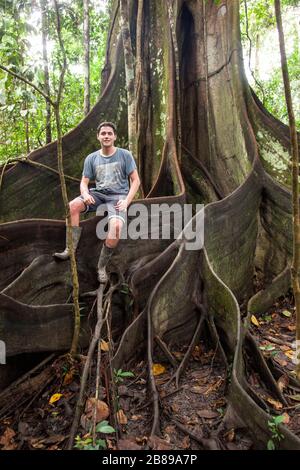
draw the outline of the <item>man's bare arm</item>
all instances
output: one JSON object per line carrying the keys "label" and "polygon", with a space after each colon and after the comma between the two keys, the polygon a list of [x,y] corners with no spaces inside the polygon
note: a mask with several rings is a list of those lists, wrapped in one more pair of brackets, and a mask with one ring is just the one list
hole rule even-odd
{"label": "man's bare arm", "polygon": [[133,199],[137,192],[139,188],[140,184],[140,179],[137,170],[135,170],[129,175],[130,181],[130,190],[126,198],[127,201],[127,205],[129,205]]}
{"label": "man's bare arm", "polygon": [[89,178],[83,176],[81,180],[80,187],[81,196],[83,197],[85,203],[88,204],[94,204],[95,202],[94,198],[89,194],[89,190],[88,186],[89,182]]}
{"label": "man's bare arm", "polygon": [[135,170],[129,175],[130,183],[130,188],[129,192],[127,196],[124,200],[120,200],[116,205],[117,209],[122,211],[127,209],[127,208],[133,199],[139,188],[140,184],[140,179],[137,170]]}

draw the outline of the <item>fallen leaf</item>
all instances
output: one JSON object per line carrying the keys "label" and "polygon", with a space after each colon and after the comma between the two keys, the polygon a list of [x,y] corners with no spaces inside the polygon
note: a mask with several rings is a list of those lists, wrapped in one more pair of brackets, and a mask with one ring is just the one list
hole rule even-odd
{"label": "fallen leaf", "polygon": [[173,425],[169,425],[164,429],[164,433],[171,435],[169,434],[174,434],[176,431],[176,427]]}
{"label": "fallen leaf", "polygon": [[197,415],[202,418],[208,419],[212,419],[220,416],[218,412],[217,411],[202,409],[204,410],[197,411]]}
{"label": "fallen leaf", "polygon": [[100,346],[101,350],[105,352],[108,352],[109,350],[109,343],[105,341],[102,339],[101,338]]}
{"label": "fallen leaf", "polygon": [[126,425],[128,422],[128,420],[123,410],[121,408],[117,413],[117,417],[118,423],[122,425]]}
{"label": "fallen leaf", "polygon": [[54,394],[50,397],[49,402],[49,404],[52,404],[60,400],[60,398],[64,395],[60,393],[55,393],[57,394]]}
{"label": "fallen leaf", "polygon": [[224,380],[221,376],[219,380],[218,380],[214,383],[206,390],[205,395],[207,395],[213,391],[217,390],[222,384],[224,381]]}
{"label": "fallen leaf", "polygon": [[296,326],[294,325],[288,325],[287,327],[289,331],[295,331],[296,330]]}
{"label": "fallen leaf", "polygon": [[284,316],[289,318],[290,316],[291,318],[292,313],[287,310],[283,310],[281,313],[283,314],[281,315],[285,315]]}
{"label": "fallen leaf", "polygon": [[277,410],[279,410],[283,408],[282,402],[281,404],[280,402],[269,397],[268,398],[267,396],[266,401],[270,404]]}
{"label": "fallen leaf", "polygon": [[234,429],[230,429],[224,436],[225,437],[227,442],[231,442],[233,441],[235,437],[235,433]]}
{"label": "fallen leaf", "polygon": [[286,388],[289,382],[289,379],[287,375],[283,375],[278,379],[277,383],[278,387],[281,392]]}
{"label": "fallen leaf", "polygon": [[29,444],[35,449],[44,449],[45,447],[46,446],[42,443],[40,438],[35,438],[31,440],[30,439]]}
{"label": "fallen leaf", "polygon": [[184,449],[189,449],[190,447],[190,440],[189,436],[185,436],[183,439],[180,447]]}
{"label": "fallen leaf", "polygon": [[203,394],[204,394],[207,389],[207,386],[194,386],[190,388],[190,391],[193,393],[202,395]]}
{"label": "fallen leaf", "polygon": [[289,350],[284,352],[284,353],[289,359],[293,359],[295,354],[293,350],[289,349]]}
{"label": "fallen leaf", "polygon": [[1,450],[13,450],[17,448],[18,446],[14,443],[14,439],[13,439],[16,434],[14,430],[11,428],[7,427],[3,434],[0,438],[0,445],[2,445],[3,446]]}
{"label": "fallen leaf", "polygon": [[251,321],[255,326],[259,327],[260,324],[259,323],[255,315],[252,315],[251,317]]}
{"label": "fallen leaf", "polygon": [[100,422],[104,420],[109,416],[110,412],[108,405],[104,402],[93,397],[92,397],[87,400],[85,408],[85,413],[87,418],[89,419],[93,419],[95,405],[96,407],[96,423]]}
{"label": "fallen leaf", "polygon": [[147,444],[148,440],[148,437],[144,436],[140,437],[136,437],[135,439],[137,443],[143,445]]}
{"label": "fallen leaf", "polygon": [[166,372],[166,368],[160,364],[153,364],[152,369],[153,375],[156,376],[163,374]]}
{"label": "fallen leaf", "polygon": [[132,417],[131,415],[131,420],[134,421],[138,421],[142,419],[142,415],[133,415]]}
{"label": "fallen leaf", "polygon": [[75,369],[73,366],[66,374],[63,381],[63,385],[68,385],[72,383],[74,379]]}

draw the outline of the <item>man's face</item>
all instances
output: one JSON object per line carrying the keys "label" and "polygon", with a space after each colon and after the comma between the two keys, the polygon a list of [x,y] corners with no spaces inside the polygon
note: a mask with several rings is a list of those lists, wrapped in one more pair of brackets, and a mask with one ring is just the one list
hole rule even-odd
{"label": "man's face", "polygon": [[102,126],[98,134],[98,139],[102,147],[108,147],[108,148],[113,146],[117,136],[116,135],[111,127],[107,126]]}

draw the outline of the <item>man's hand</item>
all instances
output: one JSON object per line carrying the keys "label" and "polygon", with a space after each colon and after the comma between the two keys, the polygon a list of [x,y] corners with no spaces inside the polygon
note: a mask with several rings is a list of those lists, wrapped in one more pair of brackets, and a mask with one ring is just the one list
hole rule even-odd
{"label": "man's hand", "polygon": [[119,200],[116,205],[115,208],[119,211],[126,211],[128,206],[128,201],[126,197],[125,199]]}
{"label": "man's hand", "polygon": [[95,204],[95,201],[93,197],[88,193],[85,193],[82,195],[84,203],[88,205],[93,204]]}

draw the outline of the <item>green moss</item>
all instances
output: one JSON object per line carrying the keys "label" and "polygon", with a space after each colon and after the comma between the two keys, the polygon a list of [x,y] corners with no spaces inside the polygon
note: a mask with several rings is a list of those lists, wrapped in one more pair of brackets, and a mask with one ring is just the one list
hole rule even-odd
{"label": "green moss", "polygon": [[272,176],[279,182],[290,188],[292,179],[291,178],[291,157],[289,153],[285,147],[277,140],[272,136],[272,134],[262,127],[257,133],[256,136],[259,149],[259,153],[264,167],[268,173]]}

